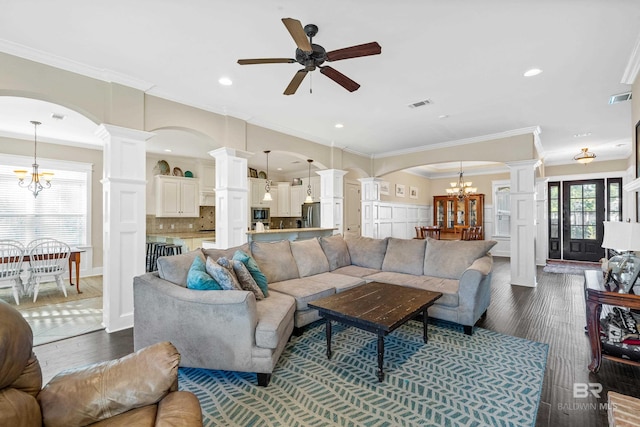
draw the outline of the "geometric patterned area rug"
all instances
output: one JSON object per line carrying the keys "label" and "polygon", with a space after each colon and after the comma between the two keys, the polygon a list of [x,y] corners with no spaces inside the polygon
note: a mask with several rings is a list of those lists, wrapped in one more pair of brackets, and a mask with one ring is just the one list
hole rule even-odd
{"label": "geometric patterned area rug", "polygon": [[534,426],[537,414],[549,345],[477,328],[472,336],[464,335],[461,326],[443,323],[429,324],[429,343],[422,342],[422,323],[410,321],[386,337],[384,362],[385,378],[380,384],[377,379],[377,339],[374,334],[334,323],[332,338],[332,360],[326,358],[325,328],[323,323],[307,329],[301,337],[292,337],[279,360],[268,387],[257,387],[255,374],[188,368],[179,368],[179,389],[192,391],[200,399],[205,426],[452,426]]}

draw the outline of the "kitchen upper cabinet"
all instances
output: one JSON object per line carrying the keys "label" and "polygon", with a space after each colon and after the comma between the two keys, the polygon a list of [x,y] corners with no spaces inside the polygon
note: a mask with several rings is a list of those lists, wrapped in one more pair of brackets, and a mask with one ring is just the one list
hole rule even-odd
{"label": "kitchen upper cabinet", "polygon": [[302,179],[303,195],[303,202],[307,195],[309,181],[311,184],[311,195],[314,202],[320,202],[321,190],[321,180],[320,176],[312,176],[310,182],[308,177]]}
{"label": "kitchen upper cabinet", "polygon": [[264,201],[263,200],[265,194],[265,190],[266,180],[258,178],[250,178],[250,206],[255,207],[270,207],[272,202]]}
{"label": "kitchen upper cabinet", "polygon": [[199,189],[198,180],[191,178],[186,178],[160,175],[155,177],[156,195],[156,217],[199,217]]}
{"label": "kitchen upper cabinet", "polygon": [[199,202],[200,206],[215,206],[215,166],[211,164],[198,164],[198,178],[200,191]]}
{"label": "kitchen upper cabinet", "polygon": [[[277,209],[278,216],[284,217],[288,217],[292,216],[291,211],[291,202],[290,183],[277,183],[278,192]],[[271,214],[272,217],[276,215]]]}
{"label": "kitchen upper cabinet", "polygon": [[290,213],[292,217],[301,217],[302,213],[301,205],[304,201],[306,194],[302,185],[296,186],[291,186],[291,192],[290,190],[291,198],[290,202],[291,208]]}

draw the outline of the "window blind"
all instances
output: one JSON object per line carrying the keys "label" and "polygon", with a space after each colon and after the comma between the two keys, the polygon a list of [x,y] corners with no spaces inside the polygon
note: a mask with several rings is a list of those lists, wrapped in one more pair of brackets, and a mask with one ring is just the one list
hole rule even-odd
{"label": "window blind", "polygon": [[[48,237],[60,240],[71,246],[82,246],[87,244],[87,217],[88,177],[86,171],[54,170],[49,168],[45,169],[54,173],[51,188],[42,190],[35,199],[33,193],[25,188],[18,186],[18,181],[13,171],[17,167],[0,165],[0,239],[12,239],[20,241],[25,245],[37,238]],[[25,181],[30,179],[29,175]]]}

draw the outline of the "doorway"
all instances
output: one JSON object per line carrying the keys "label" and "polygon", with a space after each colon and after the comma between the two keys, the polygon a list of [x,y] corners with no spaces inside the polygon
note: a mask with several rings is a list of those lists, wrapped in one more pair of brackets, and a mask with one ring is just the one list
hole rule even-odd
{"label": "doorway", "polygon": [[548,207],[549,229],[549,258],[579,261],[587,261],[598,262],[605,254],[605,250],[601,247],[604,233],[603,220],[619,221],[622,217],[622,178],[609,178],[605,179],[577,180],[549,183],[549,203]]}

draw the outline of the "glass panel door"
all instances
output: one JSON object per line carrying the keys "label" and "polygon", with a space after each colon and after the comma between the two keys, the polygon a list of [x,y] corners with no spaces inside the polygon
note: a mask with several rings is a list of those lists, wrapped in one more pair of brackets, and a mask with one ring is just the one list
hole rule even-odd
{"label": "glass panel door", "polygon": [[563,258],[568,260],[597,261],[604,256],[604,251],[601,247],[603,235],[604,205],[604,179],[597,180],[571,181],[563,182]]}
{"label": "glass panel door", "polygon": [[455,222],[455,218],[456,206],[455,200],[451,199],[447,199],[447,224],[446,228],[452,230],[453,230]]}
{"label": "glass panel door", "polygon": [[470,198],[468,201],[468,219],[469,221],[467,225],[472,226],[482,225],[478,223],[478,200],[475,198]]}
{"label": "glass panel door", "polygon": [[445,211],[444,200],[440,199],[436,201],[436,220],[435,224],[439,227],[444,227],[445,225]]}
{"label": "glass panel door", "polygon": [[548,194],[549,200],[548,208],[549,210],[549,259],[561,259],[561,239],[560,232],[561,228],[560,201],[560,182],[550,182]]}

